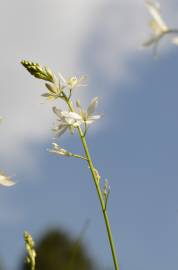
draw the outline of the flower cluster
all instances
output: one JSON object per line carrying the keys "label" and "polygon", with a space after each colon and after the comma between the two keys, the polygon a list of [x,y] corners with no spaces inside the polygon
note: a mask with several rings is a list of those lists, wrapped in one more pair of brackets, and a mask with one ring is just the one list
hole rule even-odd
{"label": "flower cluster", "polygon": [[47,97],[48,100],[54,100],[58,98],[64,98],[64,91],[68,89],[69,91],[69,95],[71,95],[71,91],[76,87],[83,86],[85,85],[81,82],[86,78],[84,76],[78,77],[80,78],[75,77],[71,77],[68,79],[66,80],[59,72],[58,77],[53,74],[53,83],[46,83],[45,85],[48,90],[48,92],[41,95],[44,97]]}
{"label": "flower cluster", "polygon": [[76,87],[83,86],[85,86],[84,82],[86,78],[85,76],[81,76],[81,77],[74,76],[70,77],[67,79],[64,78],[60,72],[56,75],[46,66],[42,67],[40,64],[25,60],[24,59],[21,63],[29,72],[30,74],[39,79],[43,80],[48,81],[45,85],[47,89],[47,92],[42,94],[42,96],[47,98],[49,100],[54,100],[58,98],[65,98],[66,96],[65,90],[67,92],[68,90],[68,98],[70,98],[72,90]]}
{"label": "flower cluster", "polygon": [[81,124],[81,119],[80,115],[74,112],[67,111],[63,111],[55,107],[53,107],[53,112],[57,115],[58,119],[57,120],[58,122],[56,126],[53,130],[56,134],[58,137],[62,135],[68,128],[70,132],[72,135],[74,132],[74,128],[76,128],[80,126]]}
{"label": "flower cluster", "polygon": [[[81,107],[79,99],[76,102],[76,111],[73,105],[73,103],[71,99],[72,95],[72,90],[76,87],[85,86],[84,82],[86,78],[85,76],[78,77],[74,76],[65,79],[60,72],[57,76],[46,66],[42,67],[40,64],[25,60],[21,61],[21,63],[32,75],[39,79],[46,80],[45,85],[48,91],[41,95],[49,100],[62,99],[66,104],[69,110],[62,110],[56,107],[51,108],[57,117],[57,122],[53,130],[58,138],[68,130],[72,135],[75,129],[78,129],[84,137],[88,129],[88,126],[101,117],[101,115],[94,115],[94,113],[98,103],[98,97],[93,98],[86,110]],[[87,158],[80,155],[73,154],[62,148],[57,144],[53,142],[52,147],[53,148],[48,151],[56,154],[66,156],[72,156],[83,159]]]}
{"label": "flower cluster", "polygon": [[74,128],[77,128],[83,124],[85,124],[85,126],[87,126],[95,121],[101,117],[100,115],[93,115],[94,112],[98,102],[98,98],[97,97],[93,99],[87,109],[87,111],[84,111],[81,106],[79,100],[77,100],[76,104],[79,109],[79,112],[63,111],[55,107],[53,107],[53,112],[57,115],[58,119],[58,123],[54,129],[53,130],[56,134],[57,136],[61,136],[68,128],[71,134],[75,133],[74,132]]}

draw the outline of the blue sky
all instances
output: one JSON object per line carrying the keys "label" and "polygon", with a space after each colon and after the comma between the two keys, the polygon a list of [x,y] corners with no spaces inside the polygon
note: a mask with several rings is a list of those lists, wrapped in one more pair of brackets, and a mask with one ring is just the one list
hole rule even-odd
{"label": "blue sky", "polygon": [[[47,228],[59,226],[75,236],[79,234],[86,220],[90,219],[90,224],[86,232],[84,240],[93,257],[104,267],[113,266],[99,205],[87,166],[80,160],[61,158],[48,153],[45,149],[50,147],[53,135],[51,129],[56,118],[51,111],[52,103],[41,104],[40,94],[44,92],[43,83],[29,76],[19,64],[20,60],[24,58],[50,65],[54,70],[62,72],[65,76],[84,73],[88,75],[88,87],[76,90],[75,95],[80,96],[83,103],[87,104],[93,96],[99,96],[100,101],[97,111],[103,114],[102,119],[93,125],[89,131],[87,138],[95,164],[103,178],[109,179],[111,190],[108,209],[119,258],[121,269],[177,269],[178,229],[178,183],[177,178],[178,144],[177,105],[178,93],[177,89],[178,81],[177,73],[178,49],[165,40],[161,43],[158,60],[154,58],[150,49],[141,50],[140,45],[149,33],[148,25],[149,17],[145,9],[143,1],[76,1],[75,5],[70,1],[33,1],[27,2],[19,0],[13,3],[3,0],[1,14],[2,41],[1,60],[1,115],[5,117],[1,129],[0,156],[2,169],[14,176],[18,184],[11,189],[0,188],[0,243],[0,253],[7,270],[18,269],[18,264],[24,249],[22,234],[27,228],[37,240]],[[177,1],[161,1],[163,13],[171,25],[178,25],[176,14]],[[71,151],[79,152],[83,150],[77,136],[64,135],[60,140],[60,144]]]}

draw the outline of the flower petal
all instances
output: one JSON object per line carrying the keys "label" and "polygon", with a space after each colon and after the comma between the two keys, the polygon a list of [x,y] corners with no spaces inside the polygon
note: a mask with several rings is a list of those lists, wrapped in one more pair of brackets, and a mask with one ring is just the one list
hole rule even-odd
{"label": "flower petal", "polygon": [[63,85],[64,83],[65,87],[67,85],[67,81],[66,80],[61,73],[58,73],[59,78],[60,82],[61,80]]}
{"label": "flower petal", "polygon": [[101,118],[101,115],[94,115],[90,117],[89,116],[89,120],[96,120]]}
{"label": "flower petal", "polygon": [[162,30],[163,31],[167,31],[168,29],[167,25],[166,24],[162,18],[160,14],[160,9],[158,8],[158,4],[152,2],[148,0],[146,1],[145,2],[146,6],[149,12],[154,19],[155,21],[159,26]]}
{"label": "flower petal", "polygon": [[63,126],[63,127],[59,129],[56,131],[54,132],[56,132],[56,136],[59,137],[63,134],[65,133],[68,128],[68,126]]}
{"label": "flower petal", "polygon": [[60,92],[59,88],[54,84],[52,84],[46,83],[45,85],[49,91],[50,92],[54,94],[59,94]]}
{"label": "flower petal", "polygon": [[81,116],[77,113],[73,112],[69,112],[69,117],[75,120],[81,120]]}
{"label": "flower petal", "polygon": [[55,114],[60,118],[62,118],[63,117],[61,113],[62,113],[62,110],[59,109],[55,107],[52,108],[52,109]]}
{"label": "flower petal", "polygon": [[61,114],[66,118],[68,118],[74,120],[81,120],[81,116],[77,113],[73,112],[62,111]]}
{"label": "flower petal", "polygon": [[94,112],[98,103],[98,97],[94,97],[96,98],[93,98],[89,106],[88,107],[87,112],[88,116],[92,115]]}
{"label": "flower petal", "polygon": [[83,75],[78,79],[78,86],[87,86],[87,84],[85,83],[87,79],[87,76]]}
{"label": "flower petal", "polygon": [[88,117],[86,121],[84,122],[87,124],[91,124],[96,120],[101,118],[101,115],[96,115]]}

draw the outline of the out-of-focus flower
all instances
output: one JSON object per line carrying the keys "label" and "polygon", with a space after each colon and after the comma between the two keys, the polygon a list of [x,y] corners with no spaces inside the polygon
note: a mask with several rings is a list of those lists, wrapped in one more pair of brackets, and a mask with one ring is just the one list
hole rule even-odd
{"label": "out-of-focus flower", "polygon": [[101,115],[93,115],[94,112],[98,103],[98,98],[96,97],[94,98],[93,98],[87,109],[87,111],[84,111],[81,106],[79,100],[77,100],[76,105],[79,109],[79,113],[84,123],[89,124],[93,123],[93,122],[101,117]]}
{"label": "out-of-focus flower", "polygon": [[6,175],[1,171],[0,172],[0,185],[1,185],[9,187],[15,185],[15,183],[10,177]]}
{"label": "out-of-focus flower", "polygon": [[[143,43],[143,46],[157,45],[161,38],[167,34],[173,34],[178,33],[178,29],[170,29],[164,21],[160,13],[160,7],[159,3],[150,1],[151,0],[146,0],[145,3],[147,8],[149,12],[152,17],[152,19],[150,22],[150,27],[152,28],[153,32],[153,33],[147,41]],[[178,45],[178,42],[176,41],[178,38],[178,37],[175,37],[171,40],[174,44]]]}
{"label": "out-of-focus flower", "polygon": [[52,143],[52,149],[48,149],[49,152],[64,156],[72,156],[73,154],[62,148],[57,144],[56,143]]}
{"label": "out-of-focus flower", "polygon": [[57,119],[59,123],[53,130],[56,134],[57,136],[61,136],[68,128],[72,135],[73,133],[75,128],[79,127],[82,123],[82,120],[80,115],[74,112],[63,111],[55,107],[53,107],[53,112],[57,115],[58,119]]}

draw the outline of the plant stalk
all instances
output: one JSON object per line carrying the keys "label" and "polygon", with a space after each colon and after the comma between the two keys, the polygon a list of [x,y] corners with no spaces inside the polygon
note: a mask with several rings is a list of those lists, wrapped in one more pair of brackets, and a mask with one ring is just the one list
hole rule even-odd
{"label": "plant stalk", "polygon": [[[103,215],[106,227],[108,237],[112,255],[114,264],[115,270],[120,270],[118,261],[117,259],[115,247],[113,239],[112,234],[111,228],[107,211],[103,197],[99,182],[98,178],[96,174],[95,168],[92,161],[89,151],[86,141],[85,136],[83,133],[81,128],[79,126],[78,128],[78,132],[84,149],[88,163],[93,179],[97,192],[102,210]],[[73,113],[74,111],[73,106],[69,100],[66,100],[67,103],[69,108]]]}

